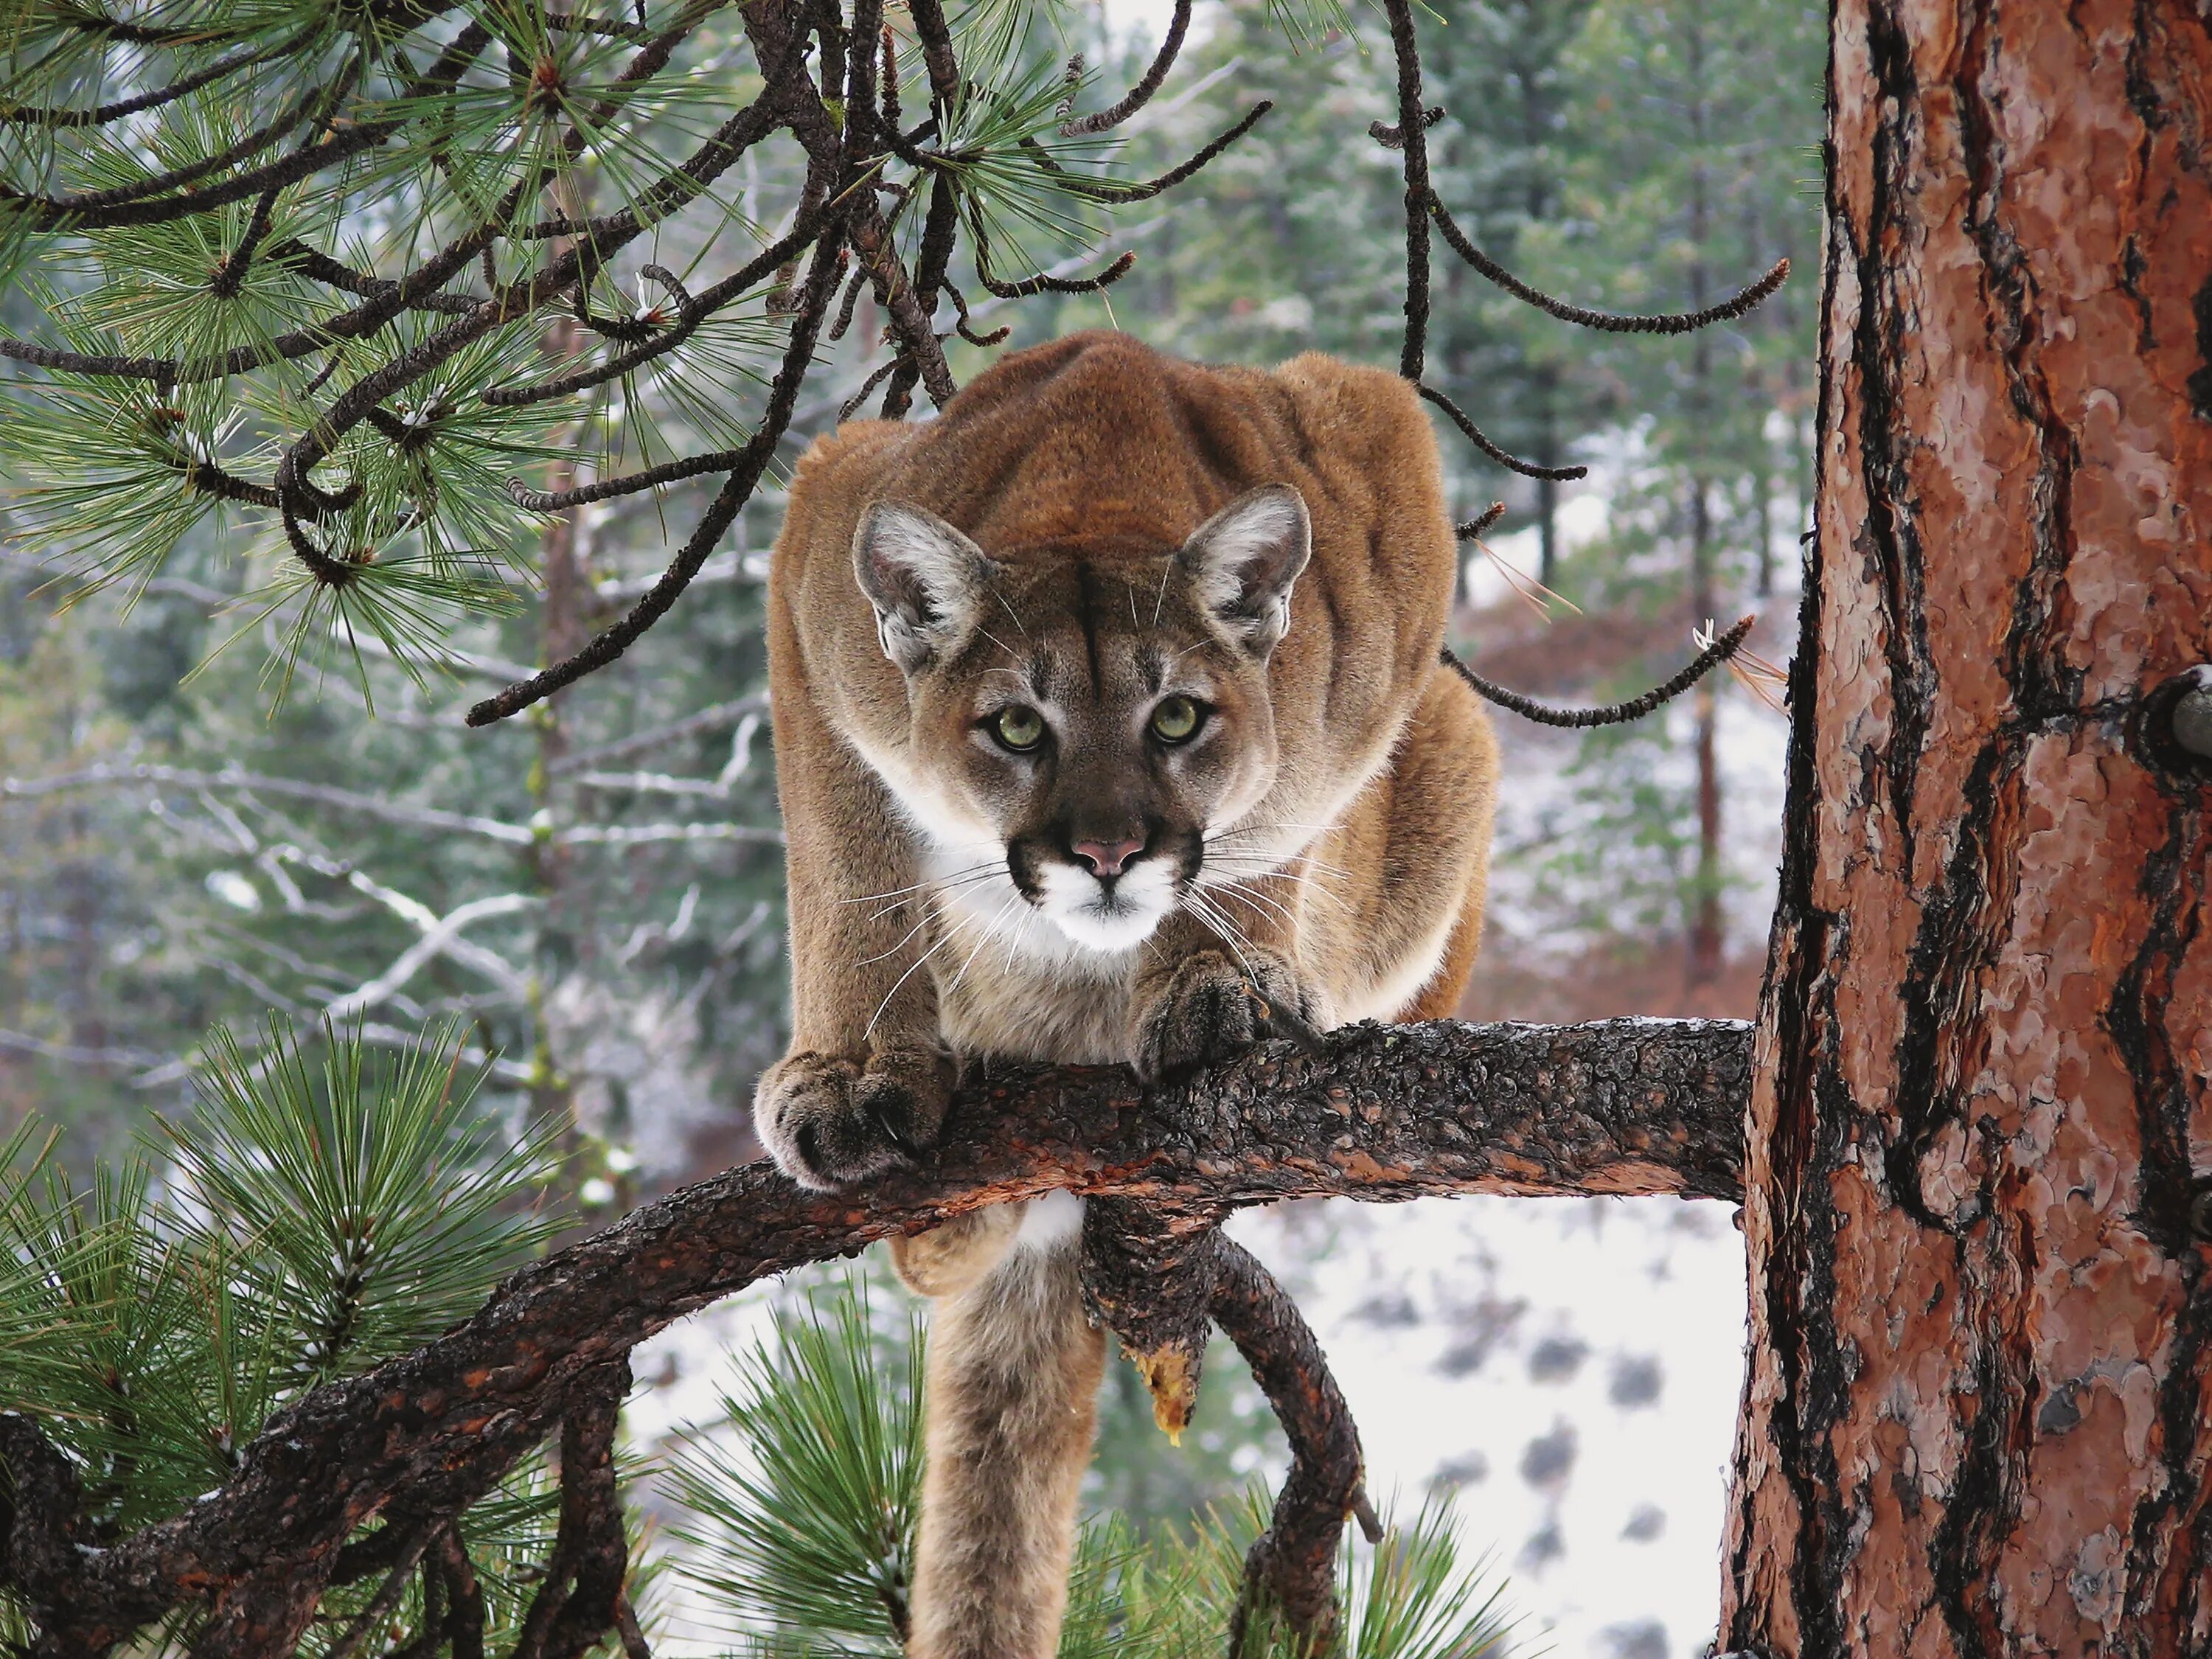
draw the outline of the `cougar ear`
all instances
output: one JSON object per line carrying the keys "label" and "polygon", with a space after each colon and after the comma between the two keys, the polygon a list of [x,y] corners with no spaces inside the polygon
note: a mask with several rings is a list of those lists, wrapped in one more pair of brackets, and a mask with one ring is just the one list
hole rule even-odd
{"label": "cougar ear", "polygon": [[1247,492],[1206,522],[1188,540],[1177,558],[1188,573],[1199,601],[1261,657],[1269,653],[1288,629],[1290,590],[1311,556],[1310,516],[1300,495],[1292,486],[1273,483]]}
{"label": "cougar ear", "polygon": [[908,674],[964,637],[976,621],[984,588],[999,568],[973,541],[946,521],[921,508],[896,501],[879,501],[865,509],[855,532],[852,551],[857,580],[876,611],[880,641],[886,655]]}

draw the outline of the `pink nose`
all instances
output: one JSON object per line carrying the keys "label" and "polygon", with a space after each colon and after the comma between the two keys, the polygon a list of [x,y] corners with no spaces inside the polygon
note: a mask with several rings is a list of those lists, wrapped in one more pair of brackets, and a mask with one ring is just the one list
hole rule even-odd
{"label": "pink nose", "polygon": [[1127,861],[1142,850],[1145,843],[1138,839],[1108,841],[1085,841],[1073,842],[1072,850],[1078,858],[1089,865],[1094,874],[1101,877],[1115,876],[1121,873]]}

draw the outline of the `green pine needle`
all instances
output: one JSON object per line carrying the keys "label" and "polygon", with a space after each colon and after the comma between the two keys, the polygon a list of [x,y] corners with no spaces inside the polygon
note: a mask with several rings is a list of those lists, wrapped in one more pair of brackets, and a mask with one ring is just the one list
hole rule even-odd
{"label": "green pine needle", "polygon": [[918,1323],[910,1322],[888,1354],[878,1353],[866,1286],[855,1276],[777,1319],[773,1336],[738,1360],[737,1381],[720,1399],[726,1437],[687,1437],[669,1461],[669,1484],[690,1516],[671,1531],[694,1553],[677,1571],[731,1613],[733,1633],[750,1627],[771,1635],[773,1653],[894,1656],[901,1652],[921,1465],[919,1403],[922,1346]]}

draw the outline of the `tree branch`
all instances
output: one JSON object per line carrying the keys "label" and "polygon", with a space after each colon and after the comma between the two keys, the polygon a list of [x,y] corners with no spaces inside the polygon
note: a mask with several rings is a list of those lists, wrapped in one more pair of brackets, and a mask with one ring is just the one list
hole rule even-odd
{"label": "tree branch", "polygon": [[191,1598],[233,1607],[280,1583],[287,1609],[331,1579],[348,1541],[380,1513],[433,1525],[454,1516],[556,1426],[602,1399],[610,1366],[665,1326],[760,1279],[978,1207],[1065,1188],[1087,1196],[1134,1198],[1166,1217],[1213,1218],[1235,1208],[1296,1196],[1344,1195],[1382,1201],[1452,1194],[1740,1195],[1742,1113],[1752,1064],[1751,1028],[1743,1023],[1626,1019],[1560,1027],[1460,1024],[1345,1028],[1310,1056],[1278,1042],[1176,1088],[1144,1091],[1122,1068],[980,1067],[955,1099],[945,1139],[927,1167],[892,1173],[861,1194],[809,1193],[761,1164],[728,1171],[640,1209],[617,1225],[513,1274],[477,1315],[416,1352],[319,1389],[280,1414],[245,1449],[231,1482],[188,1510],[103,1549],[58,1547],[73,1526],[66,1483],[15,1482],[0,1548],[3,1577],[51,1626],[126,1628]]}
{"label": "tree branch", "polygon": [[1347,1403],[1329,1370],[1317,1340],[1290,1298],[1255,1259],[1232,1242],[1222,1240],[1211,1288],[1210,1311],[1244,1357],[1290,1441],[1294,1462],[1278,1493],[1269,1527],[1251,1546],[1229,1637],[1228,1651],[1242,1655],[1248,1621],[1270,1601],[1311,1651],[1329,1651],[1339,1620],[1334,1597],[1335,1556],[1345,1519],[1362,1499],[1364,1455]]}

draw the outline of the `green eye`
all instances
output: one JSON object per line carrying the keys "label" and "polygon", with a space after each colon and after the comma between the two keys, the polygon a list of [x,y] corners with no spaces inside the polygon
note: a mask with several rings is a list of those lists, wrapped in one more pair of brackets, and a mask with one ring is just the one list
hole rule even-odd
{"label": "green eye", "polygon": [[1176,695],[1163,700],[1152,712],[1151,725],[1153,733],[1163,741],[1170,744],[1179,744],[1194,737],[1203,722],[1200,707],[1192,698]]}
{"label": "green eye", "polygon": [[1024,752],[1033,750],[1041,743],[1046,730],[1044,720],[1036,709],[1023,705],[1013,705],[1002,709],[990,720],[988,728],[997,742],[1010,751]]}

